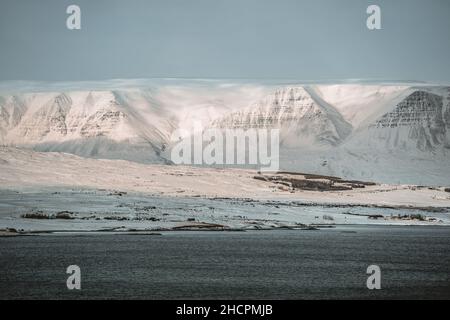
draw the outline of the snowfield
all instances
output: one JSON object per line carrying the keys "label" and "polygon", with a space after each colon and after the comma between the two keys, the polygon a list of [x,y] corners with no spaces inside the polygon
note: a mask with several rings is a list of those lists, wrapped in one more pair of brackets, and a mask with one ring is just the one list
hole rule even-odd
{"label": "snowfield", "polygon": [[206,230],[294,228],[340,224],[421,224],[444,225],[450,224],[450,193],[436,187],[432,188],[408,185],[396,185],[376,184],[350,190],[330,191],[311,191],[287,189],[285,186],[254,178],[259,175],[255,170],[237,169],[220,169],[182,166],[141,164],[122,160],[104,160],[84,158],[68,154],[48,152],[43,153],[8,147],[0,147],[0,230],[10,228],[27,231],[83,231],[106,230],[123,231],[138,230],[142,231],[202,229]]}

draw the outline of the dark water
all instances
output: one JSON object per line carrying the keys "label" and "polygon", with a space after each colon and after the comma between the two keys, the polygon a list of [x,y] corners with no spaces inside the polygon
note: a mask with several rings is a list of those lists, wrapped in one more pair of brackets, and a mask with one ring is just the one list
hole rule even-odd
{"label": "dark water", "polygon": [[[0,238],[0,299],[33,298],[52,299],[57,298],[101,298],[173,299],[180,298],[202,299],[239,298],[259,299],[348,298],[393,298],[450,299],[450,228],[436,227],[375,227],[361,226],[315,231],[213,232],[181,232],[166,233],[161,236],[123,235],[61,235]],[[69,291],[66,287],[66,267],[73,264],[81,267],[82,290]],[[381,269],[381,290],[370,290],[366,289],[367,265],[378,264]]]}

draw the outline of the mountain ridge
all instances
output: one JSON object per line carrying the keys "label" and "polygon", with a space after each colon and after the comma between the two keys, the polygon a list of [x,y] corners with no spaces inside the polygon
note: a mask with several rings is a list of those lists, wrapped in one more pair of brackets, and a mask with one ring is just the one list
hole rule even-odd
{"label": "mountain ridge", "polygon": [[[310,169],[317,173],[345,175],[351,178],[377,178],[382,168],[374,169],[377,161],[402,159],[400,163],[405,162],[405,168],[410,168],[408,160],[426,159],[433,169],[433,177],[437,177],[439,169],[444,176],[450,179],[450,170],[441,162],[448,162],[450,141],[450,88],[442,86],[389,86],[349,84],[341,85],[318,85],[266,86],[223,84],[190,87],[176,86],[107,90],[65,91],[0,94],[0,140],[2,144],[30,148],[40,151],[55,151],[72,153],[86,157],[120,159],[151,163],[170,163],[162,152],[171,146],[170,136],[178,128],[188,128],[196,121],[200,121],[205,128],[280,128],[282,150],[285,168],[300,170]],[[363,169],[356,173],[358,165]],[[349,168],[351,162],[355,168]]]}

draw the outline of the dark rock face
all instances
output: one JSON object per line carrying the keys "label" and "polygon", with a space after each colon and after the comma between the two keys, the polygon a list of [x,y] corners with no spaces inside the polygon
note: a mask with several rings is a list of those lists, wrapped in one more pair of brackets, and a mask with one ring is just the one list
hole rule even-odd
{"label": "dark rock face", "polygon": [[67,133],[66,116],[70,109],[72,104],[72,100],[68,96],[64,94],[59,94],[54,100],[49,107],[45,108],[48,110],[45,110],[50,117],[49,121],[50,123],[50,131],[57,132],[65,136]]}
{"label": "dark rock face", "polygon": [[413,142],[418,149],[423,151],[436,149],[436,147],[448,145],[447,137],[450,127],[450,111],[448,106],[444,106],[444,97],[424,91],[415,91],[396,106],[394,110],[384,115],[371,126],[370,129],[375,129],[379,131],[390,132],[382,137],[389,142],[391,147],[401,147]]}
{"label": "dark rock face", "polygon": [[80,134],[84,137],[106,136],[122,121],[126,119],[126,115],[121,111],[105,110],[100,110],[93,115],[88,118],[86,122],[81,129]]}
{"label": "dark rock face", "polygon": [[442,112],[443,106],[443,101],[442,97],[434,94],[422,91],[416,91],[410,95],[404,100],[398,104],[394,111],[386,114],[376,122],[375,127],[385,127],[414,126],[433,127],[442,128],[444,124]]}

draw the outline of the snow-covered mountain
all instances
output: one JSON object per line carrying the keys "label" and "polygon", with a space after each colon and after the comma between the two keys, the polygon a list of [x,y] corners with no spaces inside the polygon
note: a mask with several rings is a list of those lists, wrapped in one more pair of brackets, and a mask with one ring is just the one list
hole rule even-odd
{"label": "snow-covered mountain", "polygon": [[[380,104],[368,101],[369,109],[365,105],[365,99],[360,99],[359,106],[355,101],[354,97],[347,98],[345,108],[339,99],[333,103],[342,113],[347,115],[349,121],[353,120],[354,129],[344,142],[337,147],[321,152],[313,152],[306,150],[297,153],[293,150],[282,150],[282,163],[285,169],[301,168],[304,170],[360,179],[382,181],[392,183],[407,183],[433,185],[439,184],[447,185],[450,180],[450,163],[449,88],[443,87],[423,87],[373,88],[367,88],[366,94],[380,96]],[[324,92],[331,88],[318,88]],[[344,91],[350,88],[339,88]]]}
{"label": "snow-covered mountain", "polygon": [[281,88],[249,107],[227,115],[214,121],[212,126],[222,128],[280,128],[281,139],[280,160],[281,169],[334,175],[357,179],[383,181],[392,183],[447,184],[450,179],[450,125],[449,88],[439,87],[335,85],[288,87]]}
{"label": "snow-covered mountain", "polygon": [[342,142],[352,132],[352,127],[335,108],[318,97],[313,97],[308,89],[303,87],[289,87],[279,89],[258,102],[245,109],[237,111],[215,120],[212,124],[213,127],[234,129],[239,128],[245,129],[254,128],[279,128],[281,136],[280,139],[282,146],[291,147],[332,146],[336,146]]}
{"label": "snow-covered mountain", "polygon": [[74,92],[52,92],[9,95],[3,95],[0,101],[0,117],[1,125],[0,138],[3,144],[32,147],[37,150],[67,152],[89,157],[115,158],[142,161],[162,161],[158,154],[175,126],[172,115],[151,102],[151,94],[146,91],[135,92],[131,91],[76,91]]}
{"label": "snow-covered mountain", "polygon": [[49,90],[7,90],[0,94],[0,144],[31,148],[40,151],[58,151],[96,158],[122,159],[150,163],[170,163],[165,150],[170,148],[170,136],[177,129],[189,129],[197,121],[205,127],[226,128],[279,128],[281,134],[280,165],[282,169],[330,174],[352,178],[397,182],[443,184],[450,179],[450,88],[441,86],[409,85],[362,85],[350,84],[328,85],[289,85],[219,83],[172,84],[115,88],[104,86],[99,89],[79,87],[75,89],[60,87]]}
{"label": "snow-covered mountain", "polygon": [[427,152],[437,152],[450,148],[450,108],[444,96],[422,90],[416,90],[399,103],[390,111],[384,114],[369,125],[364,132],[359,132],[358,143],[366,143],[368,148],[384,148],[389,150],[406,151],[414,152],[418,151]]}
{"label": "snow-covered mountain", "polygon": [[246,106],[252,101],[260,97],[265,88],[250,86],[231,86],[217,85],[212,88],[208,85],[183,86],[177,85],[141,87],[109,88],[105,85],[95,91],[77,84],[75,90],[61,86],[60,91],[49,91],[41,90],[34,92],[27,83],[27,90],[14,89],[6,85],[0,86],[9,89],[0,94],[0,143],[4,145],[32,148],[39,151],[54,151],[71,153],[87,157],[131,160],[139,162],[154,163],[166,163],[171,161],[160,154],[169,146],[171,133],[177,128],[190,129],[195,121],[206,125],[214,119],[235,108]]}

